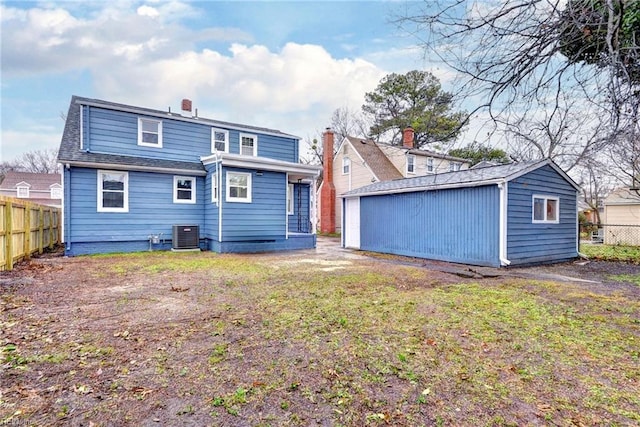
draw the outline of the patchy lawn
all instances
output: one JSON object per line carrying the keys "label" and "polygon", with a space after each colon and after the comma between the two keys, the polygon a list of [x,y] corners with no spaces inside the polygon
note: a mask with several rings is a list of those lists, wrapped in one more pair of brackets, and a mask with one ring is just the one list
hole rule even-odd
{"label": "patchy lawn", "polygon": [[217,425],[222,426],[397,425],[631,425],[640,423],[640,289],[627,281],[592,287],[586,283],[552,282],[503,277],[476,281],[415,266],[367,258],[320,259],[306,254],[229,255],[157,252],[123,255],[38,260],[2,275],[0,424],[49,425]]}

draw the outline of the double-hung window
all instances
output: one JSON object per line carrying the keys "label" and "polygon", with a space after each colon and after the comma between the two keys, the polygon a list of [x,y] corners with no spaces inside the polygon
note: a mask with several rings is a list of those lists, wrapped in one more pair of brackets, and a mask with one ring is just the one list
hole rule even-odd
{"label": "double-hung window", "polygon": [[287,204],[287,214],[292,215],[294,214],[294,184],[290,183],[289,182],[287,189],[287,196],[286,200]]}
{"label": "double-hung window", "polygon": [[162,148],[162,121],[158,120],[143,118],[138,118],[138,145],[151,147]]}
{"label": "double-hung window", "polygon": [[174,176],[173,183],[173,203],[196,203],[196,180],[194,177],[190,177]]}
{"label": "double-hung window", "polygon": [[240,133],[240,154],[250,156],[257,156],[258,150],[258,143],[256,135],[244,134]]}
{"label": "double-hung window", "polygon": [[453,172],[454,171],[459,171],[461,168],[461,163],[459,162],[450,162],[449,165],[449,171]]}
{"label": "double-hung window", "polygon": [[227,152],[228,154],[228,150],[229,132],[226,130],[212,128],[211,132],[212,144],[211,149],[212,153],[217,152]]}
{"label": "double-hung window", "polygon": [[426,168],[427,172],[434,172],[434,159],[431,157],[426,159]]}
{"label": "double-hung window", "polygon": [[252,182],[250,173],[232,172],[227,172],[226,177],[226,202],[234,202],[251,203],[252,199],[251,196],[252,190],[251,186]]}
{"label": "double-hung window", "polygon": [[346,175],[350,173],[350,164],[351,166],[350,158],[346,157],[344,157],[342,163],[342,174],[345,175]]}
{"label": "double-hung window", "polygon": [[407,158],[407,173],[410,174],[415,174],[415,155],[408,155]]}
{"label": "double-hung window", "polygon": [[540,195],[533,195],[532,200],[533,209],[532,210],[532,223],[559,223],[559,199],[555,197]]}
{"label": "double-hung window", "polygon": [[97,212],[128,212],[128,172],[116,171],[98,170],[97,199],[98,201]]}

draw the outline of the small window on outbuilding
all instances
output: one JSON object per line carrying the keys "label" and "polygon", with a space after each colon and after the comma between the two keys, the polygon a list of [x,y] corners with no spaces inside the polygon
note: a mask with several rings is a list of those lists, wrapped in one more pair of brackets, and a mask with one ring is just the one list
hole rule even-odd
{"label": "small window on outbuilding", "polygon": [[532,223],[559,223],[559,199],[556,197],[540,195],[533,195],[532,202]]}

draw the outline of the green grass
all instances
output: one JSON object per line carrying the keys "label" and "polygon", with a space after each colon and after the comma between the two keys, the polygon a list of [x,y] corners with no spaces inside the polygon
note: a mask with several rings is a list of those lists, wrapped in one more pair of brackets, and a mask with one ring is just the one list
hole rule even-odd
{"label": "green grass", "polygon": [[601,260],[613,261],[632,262],[630,263],[640,264],[640,246],[625,246],[615,245],[593,244],[584,244],[580,246],[580,251],[590,258]]}
{"label": "green grass", "polygon": [[[308,425],[319,419],[334,425],[632,425],[640,422],[640,300],[624,293],[601,294],[575,284],[512,279],[452,283],[425,269],[373,260],[359,261],[328,272],[309,264],[296,264],[286,257],[197,254],[152,253],[113,256],[106,264],[103,258],[88,257],[83,266],[91,278],[68,286],[91,288],[111,277],[113,289],[132,283],[157,283],[156,288],[133,287],[127,304],[136,314],[125,327],[136,340],[92,329],[94,322],[81,323],[86,332],[82,345],[54,341],[42,347],[17,340],[38,309],[35,305],[24,319],[16,318],[7,324],[7,339],[14,334],[19,345],[4,344],[2,359],[22,387],[36,387],[22,372],[37,372],[52,365],[61,376],[51,378],[53,385],[63,382],[67,372],[74,371],[73,384],[82,384],[88,390],[104,390],[104,399],[97,403],[92,393],[75,393],[73,405],[86,401],[86,407],[61,410],[66,418],[89,411],[108,414],[111,423],[140,423],[150,413],[139,405],[141,398],[161,402],[183,396],[189,399],[172,406],[167,425],[193,415],[204,425]],[[73,326],[75,310],[61,310],[56,323]],[[171,297],[173,311],[168,314],[166,305],[156,305],[152,298]],[[55,419],[24,407],[23,414],[33,413],[55,423]],[[166,282],[190,292],[171,292]],[[111,307],[117,311],[123,306],[114,296]],[[116,315],[114,331],[125,329]],[[42,355],[67,355],[53,361]],[[11,401],[13,412],[23,400]],[[45,390],[50,384],[35,384]]]}

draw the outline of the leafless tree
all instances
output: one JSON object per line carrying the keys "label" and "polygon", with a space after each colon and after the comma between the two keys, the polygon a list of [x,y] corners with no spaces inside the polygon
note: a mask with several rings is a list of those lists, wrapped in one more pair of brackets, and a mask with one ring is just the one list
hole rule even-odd
{"label": "leafless tree", "polygon": [[[608,120],[599,127],[610,135],[594,143],[616,143],[616,135],[638,122],[638,103],[640,91],[640,3],[636,0],[517,0],[496,2],[467,0],[424,1],[418,10],[411,7],[396,21],[400,26],[416,36],[430,58],[436,58],[457,72],[459,79],[458,97],[478,101],[470,116],[484,110],[497,126],[532,144],[531,153],[541,157],[558,156],[567,148],[572,158],[583,158],[582,154],[593,153],[593,146],[574,152],[574,141],[565,137],[572,127],[564,128],[562,112],[587,109]],[[547,144],[543,150],[534,144],[546,133]]]}
{"label": "leafless tree", "polygon": [[[347,106],[336,109],[333,111],[329,126],[335,133],[333,152],[334,156],[345,136],[366,137],[370,125],[365,117],[360,111],[354,111]],[[302,162],[310,164],[323,164],[323,152],[322,135],[324,131],[317,131],[315,137],[307,137],[307,144],[309,148],[309,152],[306,156],[302,155]]]}
{"label": "leafless tree", "polygon": [[0,174],[3,175],[8,171],[14,171],[40,173],[44,173],[48,174],[58,172],[57,160],[58,150],[51,148],[49,149],[35,150],[26,152],[14,160],[2,162],[0,164]]}
{"label": "leafless tree", "polygon": [[561,96],[547,108],[543,108],[535,114],[524,114],[516,121],[507,122],[502,125],[505,139],[508,143],[508,151],[514,160],[530,160],[544,158],[550,158],[568,172],[582,164],[586,164],[610,143],[610,136],[608,122],[600,117],[597,109],[590,108],[573,99]]}

